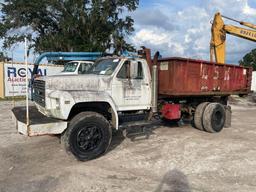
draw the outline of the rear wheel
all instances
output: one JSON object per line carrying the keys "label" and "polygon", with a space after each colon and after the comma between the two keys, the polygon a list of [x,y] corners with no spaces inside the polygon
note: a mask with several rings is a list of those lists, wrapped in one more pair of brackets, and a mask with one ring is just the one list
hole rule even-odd
{"label": "rear wheel", "polygon": [[110,144],[112,137],[112,130],[109,123],[104,116],[95,112],[82,112],[77,115],[71,120],[67,129],[62,136],[62,141],[67,151],[69,151],[79,160],[84,161],[96,158],[105,152],[108,148]]}
{"label": "rear wheel", "polygon": [[218,103],[210,103],[205,109],[203,116],[203,128],[208,132],[212,133],[219,132],[223,129],[225,122],[226,116],[224,106]]}
{"label": "rear wheel", "polygon": [[196,128],[200,130],[204,130],[203,125],[203,120],[202,122],[204,112],[206,107],[209,105],[209,102],[204,102],[200,104],[199,104],[196,109],[195,112],[194,116],[194,120],[193,124],[195,127]]}

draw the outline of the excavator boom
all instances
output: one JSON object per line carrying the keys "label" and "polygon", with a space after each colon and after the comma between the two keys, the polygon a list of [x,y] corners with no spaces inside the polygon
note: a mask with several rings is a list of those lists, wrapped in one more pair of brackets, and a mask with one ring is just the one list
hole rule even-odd
{"label": "excavator boom", "polygon": [[220,14],[221,13],[216,13],[212,24],[211,33],[210,52],[210,60],[213,62],[215,58],[215,62],[220,63],[225,63],[225,59],[226,37],[226,32],[224,29],[224,22]]}
{"label": "excavator boom", "polygon": [[[220,13],[216,13],[212,25],[212,35],[210,45],[210,60],[216,62],[220,64],[224,64],[225,63],[226,51],[226,34],[230,34],[238,37],[241,38],[256,42],[256,30],[251,30],[256,29],[256,25],[246,22],[238,21],[234,19],[224,16],[223,17]],[[248,29],[235,26],[231,25],[225,25],[223,20],[222,17],[239,23],[247,27],[252,28]]]}

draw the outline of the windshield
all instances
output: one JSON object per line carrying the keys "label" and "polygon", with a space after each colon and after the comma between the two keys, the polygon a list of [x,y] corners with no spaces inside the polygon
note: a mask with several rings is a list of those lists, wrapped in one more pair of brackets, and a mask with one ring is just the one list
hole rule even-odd
{"label": "windshield", "polygon": [[110,58],[112,59],[104,59],[96,61],[94,65],[86,72],[84,73],[89,74],[106,75],[111,75],[114,71],[118,64],[120,60],[115,58]]}
{"label": "windshield", "polygon": [[65,64],[64,65],[64,70],[61,72],[75,72],[77,68],[78,64],[78,62],[69,62]]}

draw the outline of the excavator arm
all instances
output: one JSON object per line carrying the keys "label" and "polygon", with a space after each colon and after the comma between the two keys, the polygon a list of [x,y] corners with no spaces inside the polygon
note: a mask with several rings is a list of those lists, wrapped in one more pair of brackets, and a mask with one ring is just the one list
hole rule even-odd
{"label": "excavator arm", "polygon": [[[251,30],[256,29],[256,25],[254,25],[250,23],[239,21],[223,16],[219,13],[216,13],[212,25],[212,30],[211,28],[212,35],[210,45],[210,61],[214,61],[218,63],[223,64],[225,63],[226,51],[226,34],[230,34],[241,38],[256,42],[256,30]],[[223,20],[222,17],[238,22],[242,25],[246,26],[252,29],[248,29],[235,26],[231,25],[225,25]]]}

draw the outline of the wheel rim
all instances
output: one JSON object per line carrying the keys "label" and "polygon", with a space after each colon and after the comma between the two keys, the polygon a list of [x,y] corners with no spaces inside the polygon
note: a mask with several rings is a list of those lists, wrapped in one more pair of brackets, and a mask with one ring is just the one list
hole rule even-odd
{"label": "wheel rim", "polygon": [[99,127],[92,125],[94,126],[89,126],[81,128],[78,133],[77,136],[76,141],[77,141],[76,143],[80,150],[86,152],[91,151],[97,148],[99,145],[101,141],[102,135],[101,131]]}

